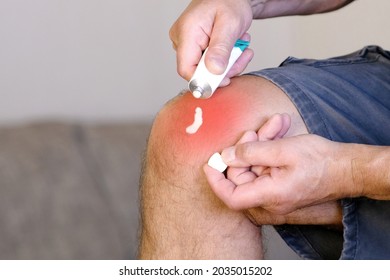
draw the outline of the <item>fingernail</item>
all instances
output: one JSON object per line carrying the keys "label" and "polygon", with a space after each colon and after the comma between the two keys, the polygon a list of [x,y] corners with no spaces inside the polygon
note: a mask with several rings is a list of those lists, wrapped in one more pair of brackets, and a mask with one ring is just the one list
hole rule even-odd
{"label": "fingernail", "polygon": [[209,57],[209,64],[211,69],[209,69],[212,73],[217,74],[221,74],[225,71],[226,67],[225,62],[221,59],[218,57]]}
{"label": "fingernail", "polygon": [[223,161],[227,164],[235,160],[235,147],[230,147],[225,149],[224,149],[221,154]]}

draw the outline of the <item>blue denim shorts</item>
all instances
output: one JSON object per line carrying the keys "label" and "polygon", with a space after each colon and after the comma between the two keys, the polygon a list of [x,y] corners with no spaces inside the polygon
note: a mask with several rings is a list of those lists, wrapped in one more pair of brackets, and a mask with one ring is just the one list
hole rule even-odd
{"label": "blue denim shorts", "polygon": [[[348,55],[323,60],[301,59],[289,57],[277,68],[267,69],[250,73],[252,75],[260,76],[272,82],[284,91],[298,109],[310,133],[316,134],[334,141],[349,143],[357,143],[390,146],[390,53],[377,46],[369,46]],[[341,203],[343,211],[343,230],[339,231],[321,226],[309,226],[283,225],[275,227],[279,234],[292,249],[304,259],[390,259],[390,201],[377,201],[363,198],[343,199]]]}

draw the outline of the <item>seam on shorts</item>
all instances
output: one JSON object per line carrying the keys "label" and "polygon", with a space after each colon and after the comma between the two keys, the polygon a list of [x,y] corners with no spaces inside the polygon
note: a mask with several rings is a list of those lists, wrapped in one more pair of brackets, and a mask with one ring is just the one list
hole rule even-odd
{"label": "seam on shorts", "polygon": [[353,255],[353,259],[356,259],[357,251],[359,247],[360,243],[359,238],[359,225],[358,216],[357,218],[358,213],[356,213],[356,209],[357,205],[355,204],[357,203],[355,200],[354,204],[355,202],[354,208],[354,212],[355,212],[353,217],[355,226],[354,238],[351,240],[355,240],[354,245]]}
{"label": "seam on shorts", "polygon": [[343,225],[345,217],[349,220],[345,222],[347,223],[349,227],[347,229],[344,224],[344,244],[343,249],[341,253],[341,259],[349,259],[353,260],[356,259],[358,246],[359,246],[359,239],[358,241],[359,233],[359,225],[356,210],[357,206],[356,204],[357,202],[351,199],[342,199],[343,219]]}
{"label": "seam on shorts", "polygon": [[340,66],[356,64],[366,64],[373,63],[379,60],[380,55],[375,55],[375,57],[370,58],[364,57],[360,57],[360,56],[347,59],[345,58],[337,58],[326,60],[321,60],[314,62],[311,64],[301,64],[304,65],[309,66],[317,68],[323,68],[336,66]]}
{"label": "seam on shorts", "polygon": [[287,57],[279,66],[285,66],[297,64],[302,65],[318,68],[323,68],[325,67],[349,65],[353,64],[357,64],[372,63],[377,61],[383,56],[385,56],[383,49],[378,46],[373,45],[369,45],[355,52],[342,56],[335,57],[323,59],[311,59],[299,58],[292,56]]}

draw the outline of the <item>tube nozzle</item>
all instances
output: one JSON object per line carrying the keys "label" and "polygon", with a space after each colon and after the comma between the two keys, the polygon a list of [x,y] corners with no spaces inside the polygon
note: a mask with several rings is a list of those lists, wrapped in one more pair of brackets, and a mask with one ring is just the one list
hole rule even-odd
{"label": "tube nozzle", "polygon": [[192,93],[194,97],[198,99],[202,97],[203,93],[202,95],[203,90],[199,87],[197,87]]}

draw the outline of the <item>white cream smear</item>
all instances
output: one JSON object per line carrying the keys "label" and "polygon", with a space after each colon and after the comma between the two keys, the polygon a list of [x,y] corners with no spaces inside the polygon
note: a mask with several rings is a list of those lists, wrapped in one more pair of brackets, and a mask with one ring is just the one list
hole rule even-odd
{"label": "white cream smear", "polygon": [[186,128],[186,132],[189,134],[193,134],[196,133],[203,123],[202,110],[200,107],[196,107],[194,117],[194,121],[191,125]]}
{"label": "white cream smear", "polygon": [[223,172],[226,170],[227,166],[224,162],[221,155],[218,153],[214,153],[210,158],[208,161],[208,165],[213,168],[221,172]]}

